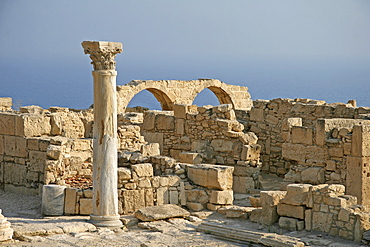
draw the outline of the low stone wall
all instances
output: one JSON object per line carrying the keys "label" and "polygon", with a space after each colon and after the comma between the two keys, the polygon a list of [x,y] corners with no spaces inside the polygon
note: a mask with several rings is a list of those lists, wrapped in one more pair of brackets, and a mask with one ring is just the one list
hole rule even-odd
{"label": "low stone wall", "polygon": [[252,221],[258,222],[269,226],[277,221],[280,227],[292,231],[302,230],[313,231],[321,231],[333,235],[337,235],[344,238],[357,241],[361,241],[364,232],[370,229],[370,214],[363,205],[357,205],[357,197],[344,194],[346,188],[342,185],[328,184],[313,185],[305,184],[291,184],[287,186],[287,191],[261,191],[261,202],[262,208],[253,210],[250,217]]}
{"label": "low stone wall", "polygon": [[[152,157],[153,163],[131,164],[130,166],[118,168],[118,180],[119,214],[131,214],[144,207],[157,205],[170,204],[185,206],[194,211],[199,211],[205,208],[215,210],[226,205],[231,205],[233,202],[233,193],[232,189],[233,179],[232,175],[233,171],[233,167],[209,165],[205,164],[195,166],[190,164],[173,163],[173,159],[167,157],[160,156],[156,157]],[[92,212],[92,197],[93,193],[91,189],[66,188],[65,193],[64,214],[69,215],[77,214],[84,215],[90,215]],[[163,170],[169,174],[161,175],[154,175],[159,171],[155,168],[163,162],[172,163],[172,169],[168,166]]]}

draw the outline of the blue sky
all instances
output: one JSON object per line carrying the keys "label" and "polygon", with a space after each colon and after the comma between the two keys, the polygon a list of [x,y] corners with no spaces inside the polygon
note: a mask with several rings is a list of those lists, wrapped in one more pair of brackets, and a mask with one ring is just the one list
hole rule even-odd
{"label": "blue sky", "polygon": [[[357,99],[359,105],[370,106],[370,100],[367,96],[370,88],[370,1],[366,0],[278,0],[236,0],[230,1],[222,0],[146,0],[100,1],[96,0],[62,1],[34,0],[0,0],[0,97],[12,97],[16,105],[36,104],[46,108],[54,105],[76,108],[87,108],[92,102],[92,83],[90,59],[84,54],[80,43],[85,40],[101,40],[122,42],[125,50],[116,57],[118,75],[117,84],[122,85],[134,79],[175,79],[188,80],[200,78],[217,78],[226,83],[247,86],[253,99],[290,98],[309,98],[325,100],[329,102],[345,102],[350,99]],[[132,104],[147,106],[159,105],[150,94],[143,92],[133,99]],[[215,103],[214,95],[201,92],[196,104]]]}

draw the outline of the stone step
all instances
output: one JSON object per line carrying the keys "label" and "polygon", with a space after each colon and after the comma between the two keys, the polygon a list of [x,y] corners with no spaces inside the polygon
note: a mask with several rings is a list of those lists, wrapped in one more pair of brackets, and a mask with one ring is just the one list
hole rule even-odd
{"label": "stone step", "polygon": [[237,244],[243,242],[247,244],[251,242],[268,246],[277,247],[302,247],[306,245],[298,239],[293,237],[275,234],[276,233],[264,233],[247,230],[242,230],[226,227],[212,223],[201,223],[195,230],[215,235],[225,240],[232,241],[236,240]]}

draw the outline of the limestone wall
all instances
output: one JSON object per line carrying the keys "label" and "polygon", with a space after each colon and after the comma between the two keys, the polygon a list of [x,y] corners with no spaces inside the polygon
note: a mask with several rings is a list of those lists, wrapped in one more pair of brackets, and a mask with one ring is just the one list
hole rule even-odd
{"label": "limestone wall", "polygon": [[11,192],[29,194],[39,194],[42,185],[52,183],[63,183],[64,178],[78,174],[91,173],[91,139],[75,139],[85,137],[85,133],[89,133],[91,126],[91,111],[76,111],[65,108],[53,107],[47,110],[37,106],[22,107],[19,111],[0,112],[0,184],[2,189]]}
{"label": "limestone wall", "polygon": [[[321,146],[326,144],[316,141],[316,136],[317,120],[322,119],[344,118],[347,119],[365,119],[370,112],[370,108],[358,107],[354,107],[349,104],[327,104],[323,101],[318,101],[303,99],[275,99],[270,101],[262,100],[254,101],[254,105],[249,114],[250,115],[237,112],[238,120],[244,121],[248,130],[256,133],[259,139],[258,143],[262,145],[262,150],[263,170],[282,175],[285,175],[292,163],[283,158],[283,143],[302,144],[309,146]],[[360,122],[353,121],[346,123],[344,119],[342,123],[338,122],[334,125],[327,124],[325,128],[325,139],[338,138],[338,132],[333,138],[328,135],[336,128],[351,128]],[[345,141],[350,142],[350,133],[345,133],[343,129],[341,134],[344,138],[345,134],[347,139],[340,139],[340,142]],[[304,157],[301,157],[301,164]]]}
{"label": "limestone wall", "polygon": [[[120,163],[121,167],[118,168],[118,180],[119,214],[131,214],[144,207],[149,206],[168,204],[173,204],[185,206],[192,210],[197,211],[207,208],[211,210],[215,210],[226,205],[230,205],[233,203],[232,176],[233,168],[225,166],[203,165],[194,166],[190,164],[177,163],[174,159],[163,156],[154,156],[149,158],[150,163],[143,163],[135,164],[136,161]],[[65,189],[64,214],[69,215],[75,214],[88,215],[92,213],[92,189],[82,189],[70,187]]]}
{"label": "limestone wall", "polygon": [[345,195],[345,186],[334,184],[330,185],[326,184],[315,185],[305,184],[291,184],[287,186],[287,191],[262,191],[260,200],[262,208],[253,209],[250,216],[250,220],[266,225],[271,225],[278,222],[279,226],[290,231],[299,231],[303,230],[310,231],[319,231],[327,233],[331,235],[336,235],[350,240],[361,241],[364,232],[370,229],[369,219],[370,214],[363,205],[358,205],[356,196]]}
{"label": "limestone wall", "polygon": [[236,120],[235,113],[230,104],[216,106],[208,106],[198,107],[194,105],[174,105],[174,111],[149,111],[144,114],[144,122],[142,126],[142,134],[148,142],[155,142],[159,143],[161,150],[161,154],[173,157],[181,162],[195,164],[205,163],[210,164],[228,165],[234,167],[234,182],[233,191],[240,193],[246,193],[251,189],[258,188],[258,175],[260,168],[259,154],[261,146],[257,144],[257,138],[255,134],[251,132],[243,132],[245,126]]}

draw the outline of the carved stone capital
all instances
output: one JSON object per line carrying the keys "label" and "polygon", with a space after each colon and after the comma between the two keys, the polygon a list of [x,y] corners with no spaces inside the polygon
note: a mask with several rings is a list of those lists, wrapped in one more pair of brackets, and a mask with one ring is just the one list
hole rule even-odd
{"label": "carved stone capital", "polygon": [[114,59],[115,59],[116,54],[121,53],[123,49],[123,47],[122,43],[116,42],[94,41],[83,41],[81,45],[84,49],[84,53],[86,54],[90,54],[90,57],[92,61],[91,64],[93,64],[94,68],[94,70],[115,70],[116,68],[116,63]]}

